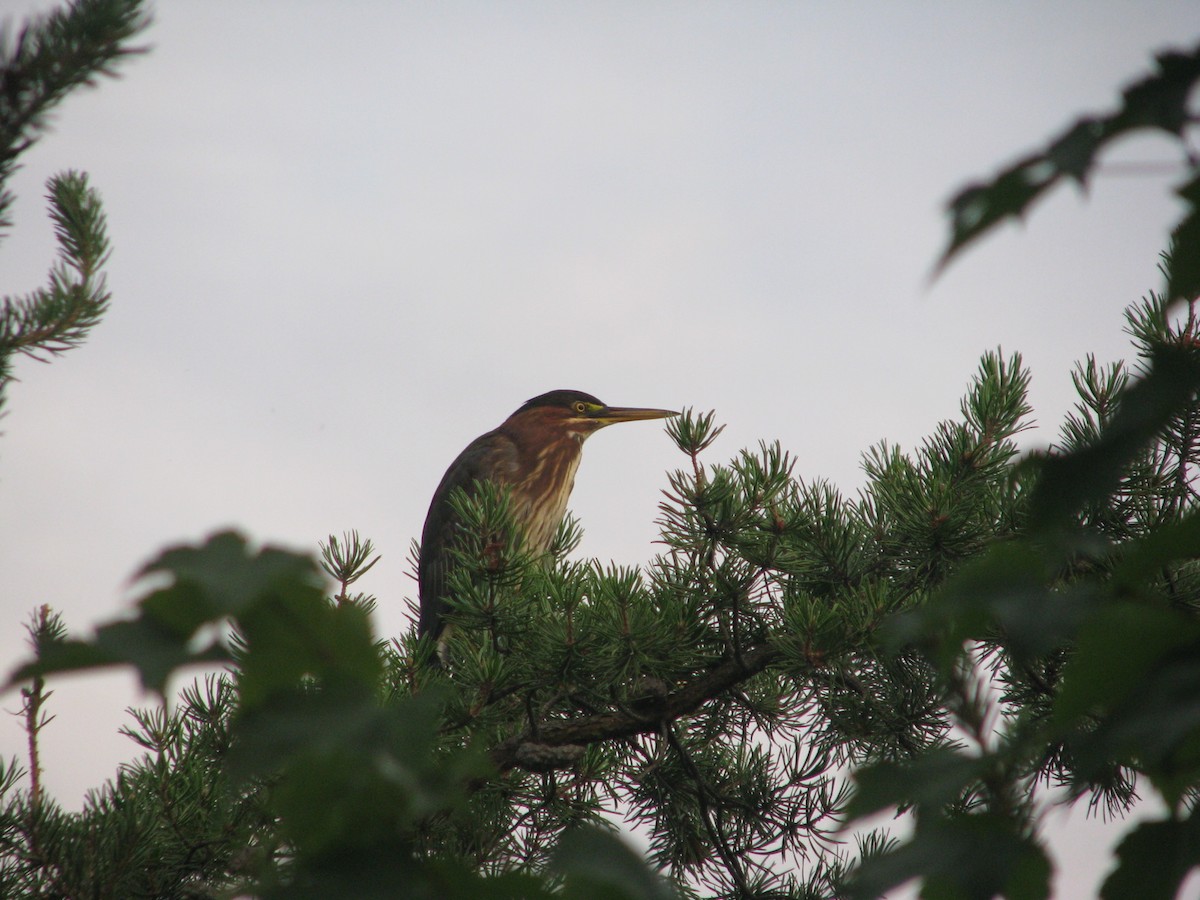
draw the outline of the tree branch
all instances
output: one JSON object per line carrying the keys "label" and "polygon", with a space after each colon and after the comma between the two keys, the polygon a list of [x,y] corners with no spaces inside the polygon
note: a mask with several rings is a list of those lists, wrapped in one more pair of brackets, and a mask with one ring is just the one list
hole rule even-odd
{"label": "tree branch", "polygon": [[[740,655],[740,659],[726,659],[704,674],[654,702],[649,710],[626,709],[573,719],[540,723],[535,733],[529,729],[505,739],[491,750],[490,757],[494,765],[502,772],[517,768],[528,768],[529,759],[538,759],[544,766],[547,759],[554,759],[549,749],[568,746],[581,747],[608,740],[661,731],[661,723],[671,721],[695,711],[705,702],[761,672],[783,655],[781,650],[771,644],[761,644]],[[563,766],[573,765],[574,752],[561,755]]]}

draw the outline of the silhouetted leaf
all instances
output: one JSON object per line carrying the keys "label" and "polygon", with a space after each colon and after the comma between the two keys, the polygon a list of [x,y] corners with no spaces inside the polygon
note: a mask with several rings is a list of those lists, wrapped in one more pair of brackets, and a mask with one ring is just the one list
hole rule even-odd
{"label": "silhouetted leaf", "polygon": [[1051,865],[1043,849],[1031,839],[1020,834],[1012,823],[996,815],[982,814],[921,817],[912,838],[892,851],[867,858],[852,878],[850,896],[870,900],[883,896],[891,889],[916,879],[922,879],[921,897],[927,900],[961,900],[965,898],[984,900],[999,896],[1014,900],[1042,900],[1050,896]]}
{"label": "silhouetted leaf", "polygon": [[949,579],[927,604],[891,618],[882,629],[883,646],[896,653],[907,647],[919,647],[945,671],[950,671],[967,641],[1003,639],[1009,652],[1018,660],[1029,660],[1049,652],[1072,638],[1089,603],[1083,588],[1050,590],[1054,569],[1045,551],[1032,543],[1013,541],[996,545],[980,558],[969,563]]}
{"label": "silhouetted leaf", "polygon": [[144,617],[135,620],[116,622],[98,628],[94,644],[99,650],[137,668],[143,686],[162,695],[172,673],[186,666],[212,663],[228,660],[229,655],[223,648],[211,646],[200,649],[192,649],[175,634],[150,618]]}
{"label": "silhouetted leaf", "polygon": [[614,833],[595,827],[581,827],[564,833],[552,859],[551,870],[563,876],[565,881],[563,895],[566,900],[675,900],[677,894],[664,879],[648,866],[645,860]]}
{"label": "silhouetted leaf", "polygon": [[1051,143],[1046,154],[1056,170],[1064,176],[1069,177],[1080,184],[1084,184],[1093,165],[1095,156],[1105,132],[1104,124],[1094,118],[1089,117],[1078,120],[1067,132]]}
{"label": "silhouetted leaf", "polygon": [[1127,465],[1191,399],[1200,387],[1200,358],[1192,348],[1158,347],[1152,353],[1151,366],[1145,377],[1134,383],[1122,394],[1117,411],[1097,442],[1072,453],[1046,457],[1031,502],[1032,526],[1044,530],[1056,530],[1066,526],[1086,503],[1100,501],[1116,488]]}
{"label": "silhouetted leaf", "polygon": [[[1032,203],[1064,177],[1083,185],[1087,181],[1100,151],[1114,140],[1138,129],[1158,130],[1180,137],[1188,121],[1188,99],[1200,75],[1200,47],[1188,53],[1171,52],[1157,56],[1155,72],[1123,89],[1121,106],[1111,115],[1083,117],[1050,142],[1044,151],[1032,153],[1001,171],[989,182],[969,185],[954,196],[948,204],[951,232],[949,243],[935,266],[935,273],[941,271],[965,247],[1004,220],[1023,216]],[[1199,282],[1191,278],[1178,282],[1178,287]],[[1171,296],[1195,296],[1195,291]]]}
{"label": "silhouetted leaf", "polygon": [[69,642],[43,647],[41,661],[19,668],[13,678],[121,664],[133,664],[145,686],[161,693],[171,673],[184,666],[230,660],[228,637],[231,623],[237,627],[251,652],[243,657],[240,687],[243,704],[253,704],[277,690],[291,690],[304,675],[374,686],[382,674],[382,661],[374,642],[366,612],[354,604],[331,605],[325,598],[315,562],[307,556],[273,548],[254,551],[241,535],[222,531],[196,546],[178,546],[167,550],[140,571],[140,578],[168,581],[151,589],[138,604],[136,616],[100,626],[91,642]]}
{"label": "silhouetted leaf", "polygon": [[253,552],[245,538],[235,532],[228,531],[214,534],[199,546],[178,546],[167,550],[140,570],[138,578],[164,574],[171,579],[177,591],[187,590],[187,603],[181,608],[175,604],[181,597],[156,593],[147,598],[148,609],[161,620],[183,630],[228,616],[237,617],[250,605],[276,593],[307,589],[320,595],[322,586],[316,565],[309,556],[269,547]]}
{"label": "silhouetted leaf", "polygon": [[19,665],[10,675],[3,689],[7,691],[16,685],[36,676],[99,668],[126,663],[124,659],[114,657],[111,652],[102,649],[93,643],[79,640],[65,640],[45,643],[38,659]]}
{"label": "silhouetted leaf", "polygon": [[895,806],[917,805],[936,810],[955,802],[986,770],[989,761],[976,757],[969,757],[948,748],[935,748],[910,761],[879,763],[856,771],[854,777],[856,788],[847,807],[847,815],[852,821]]}
{"label": "silhouetted leaf", "polygon": [[[1149,777],[1168,803],[1174,803],[1200,779],[1200,642],[1194,641],[1176,649],[1162,649],[1124,699],[1101,717],[1093,727],[1076,733],[1067,742],[1082,779],[1098,777],[1115,763],[1128,765],[1133,763]],[[1134,632],[1129,639],[1135,640],[1140,636]]]}
{"label": "silhouetted leaf", "polygon": [[253,707],[277,691],[290,691],[303,676],[314,676],[326,683],[357,684],[368,690],[382,674],[382,659],[372,637],[369,618],[365,611],[352,604],[331,605],[318,593],[301,587],[293,593],[278,594],[245,609],[238,622],[247,650],[242,656],[239,686],[244,707]]}
{"label": "silhouetted leaf", "polygon": [[1200,866],[1200,822],[1195,815],[1187,819],[1143,822],[1123,838],[1116,850],[1118,866],[1105,880],[1100,895],[1105,900],[1169,900],[1176,897],[1184,879],[1195,867]]}
{"label": "silhouetted leaf", "polygon": [[1156,56],[1156,72],[1122,90],[1122,107],[1114,119],[1114,126],[1122,131],[1142,127],[1158,129],[1174,135],[1181,135],[1189,120],[1188,100],[1200,74],[1200,49],[1188,53],[1169,51]]}
{"label": "silhouetted leaf", "polygon": [[1177,521],[1165,523],[1143,538],[1129,542],[1122,547],[1120,558],[1113,571],[1113,582],[1118,591],[1135,594],[1169,563],[1185,560],[1200,559],[1200,512],[1192,511]]}
{"label": "silhouetted leaf", "polygon": [[1176,192],[1187,202],[1187,212],[1172,232],[1172,250],[1168,253],[1165,266],[1167,279],[1166,295],[1168,301],[1186,300],[1200,297],[1200,177],[1194,178]]}
{"label": "silhouetted leaf", "polygon": [[72,640],[48,642],[41,647],[39,658],[18,668],[12,675],[7,687],[36,675],[47,675],[130,664],[137,670],[143,687],[161,695],[171,674],[178,669],[190,665],[209,664],[228,660],[229,654],[220,647],[191,648],[185,639],[151,619],[143,617],[114,622],[99,627],[94,638],[89,641]]}
{"label": "silhouetted leaf", "polygon": [[1118,603],[1107,605],[1093,614],[1081,629],[1076,649],[1063,675],[1063,684],[1055,703],[1055,715],[1061,725],[1081,717],[1108,711],[1122,704],[1134,690],[1145,684],[1148,674],[1160,666],[1166,656],[1200,638],[1200,624],[1172,610],[1141,604]]}
{"label": "silhouetted leaf", "polygon": [[466,781],[484,776],[492,770],[483,752],[472,748],[441,752],[435,746],[441,706],[434,690],[392,705],[381,705],[370,689],[349,691],[325,688],[273,694],[268,703],[240,714],[236,724],[238,739],[230,758],[230,772],[240,779],[273,775],[276,779],[274,799],[286,833],[306,854],[318,857],[349,847],[386,843],[412,829],[425,817],[454,810],[464,799]]}

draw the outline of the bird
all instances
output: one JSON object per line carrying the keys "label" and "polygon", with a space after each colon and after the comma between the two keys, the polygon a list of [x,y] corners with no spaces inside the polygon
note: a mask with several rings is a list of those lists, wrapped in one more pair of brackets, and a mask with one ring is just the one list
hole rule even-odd
{"label": "bird", "polygon": [[446,616],[451,607],[448,601],[448,575],[455,562],[453,550],[461,545],[464,525],[450,500],[458,488],[472,496],[480,483],[489,482],[509,492],[514,526],[519,529],[523,551],[535,557],[546,553],[564,516],[586,438],[603,427],[616,423],[672,417],[679,413],[664,409],[608,406],[593,395],[581,391],[560,389],[529,399],[498,427],[473,440],[449,466],[435,491],[424,524],[418,557],[419,607],[418,634],[437,641],[437,655],[430,658],[433,665],[446,661]]}

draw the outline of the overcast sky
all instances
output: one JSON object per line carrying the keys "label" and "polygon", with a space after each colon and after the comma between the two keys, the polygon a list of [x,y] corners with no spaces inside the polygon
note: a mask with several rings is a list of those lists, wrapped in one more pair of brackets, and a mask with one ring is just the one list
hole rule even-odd
{"label": "overcast sky", "polygon": [[[387,636],[407,628],[408,552],[444,468],[465,444],[534,395],[558,387],[584,389],[613,404],[714,410],[729,427],[708,458],[717,463],[762,440],[781,440],[805,479],[828,478],[851,494],[861,485],[860,454],[883,438],[911,449],[957,406],[983,351],[1020,351],[1033,371],[1034,445],[1050,442],[1071,402],[1070,366],[1090,351],[1107,361],[1127,355],[1122,309],[1160,284],[1157,255],[1181,209],[1169,193],[1181,174],[1172,144],[1146,139],[1119,147],[1105,162],[1164,163],[1157,175],[1102,174],[1086,198],[1068,189],[975,248],[931,286],[927,275],[945,240],[942,204],[957,188],[1038,145],[1081,113],[1111,110],[1120,86],[1148,71],[1152,51],[1200,39],[1194,2],[654,3],[174,2],[159,4],[145,56],[59,107],[53,132],[21,160],[15,229],[0,248],[0,295],[41,286],[55,250],[43,199],[45,179],[66,168],[87,170],[110,215],[112,310],[85,346],[48,365],[20,362],[0,443],[0,661],[23,656],[19,625],[37,604],[51,603],[78,633],[129,608],[128,575],[164,546],[235,524],[256,539],[311,549],[327,534],[355,527],[374,540],[384,558],[361,587],[380,596],[377,630]],[[683,463],[656,422],[611,428],[589,441],[571,505],[586,531],[580,554],[632,565],[652,557],[663,474]],[[117,733],[125,706],[144,701],[128,675],[57,680],[44,742],[48,789],[70,807],[136,749]],[[1109,835],[1077,811],[1055,815],[1068,875],[1058,881],[1059,897],[1092,896]],[[0,754],[24,756],[18,720],[0,721]],[[9,20],[50,4],[0,0]]]}

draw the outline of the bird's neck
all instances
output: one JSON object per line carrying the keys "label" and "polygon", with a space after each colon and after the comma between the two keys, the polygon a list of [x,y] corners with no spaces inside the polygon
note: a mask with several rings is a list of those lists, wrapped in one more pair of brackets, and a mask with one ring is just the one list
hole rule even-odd
{"label": "bird's neck", "polygon": [[539,444],[535,441],[518,442],[519,447],[525,447],[527,456],[519,467],[524,476],[510,484],[516,521],[523,523],[525,548],[535,554],[544,552],[549,548],[565,513],[581,457],[584,434],[568,434],[560,439]]}

